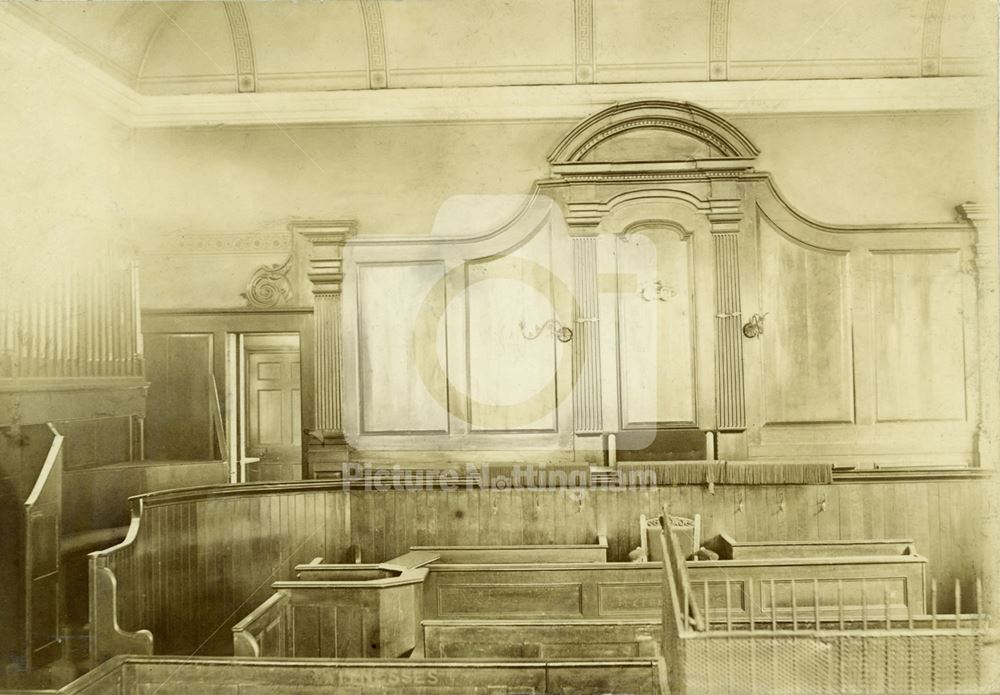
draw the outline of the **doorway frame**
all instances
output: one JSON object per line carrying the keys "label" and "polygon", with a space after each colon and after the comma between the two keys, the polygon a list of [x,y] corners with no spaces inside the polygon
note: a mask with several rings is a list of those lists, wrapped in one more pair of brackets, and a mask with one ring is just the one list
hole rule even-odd
{"label": "doorway frame", "polygon": [[[235,377],[230,374],[230,368],[239,366],[229,358],[229,334],[297,333],[299,337],[301,393],[301,426],[304,432],[314,429],[314,375],[315,369],[313,308],[309,306],[291,306],[269,309],[223,308],[193,309],[148,309],[143,311],[142,320],[143,333],[213,333],[213,374],[224,404],[223,422],[228,436],[236,431],[229,426],[233,412],[229,391]],[[228,455],[231,475],[239,452],[234,450],[234,438],[230,437]],[[302,461],[303,478],[306,477],[306,447],[304,439]]]}

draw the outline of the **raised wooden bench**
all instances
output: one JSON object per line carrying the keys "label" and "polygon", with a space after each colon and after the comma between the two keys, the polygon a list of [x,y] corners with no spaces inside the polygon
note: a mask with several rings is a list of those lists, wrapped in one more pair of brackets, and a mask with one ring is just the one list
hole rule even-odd
{"label": "raised wooden bench", "polygon": [[488,545],[444,546],[413,546],[410,551],[430,552],[439,555],[438,562],[442,564],[501,564],[512,563],[607,562],[608,542],[606,536],[599,536],[597,543],[593,545],[581,544],[523,545],[492,546]]}
{"label": "raised wooden bench", "polygon": [[778,558],[805,558],[876,557],[910,555],[916,555],[914,541],[910,539],[875,539],[832,541],[738,541],[727,534],[723,533],[705,542],[705,546],[718,553],[721,560],[767,559]]}
{"label": "raised wooden bench", "polygon": [[526,620],[426,620],[422,623],[424,642],[424,655],[429,658],[608,658],[648,656],[659,640],[661,631],[659,618],[640,618],[634,619]]}
{"label": "raised wooden bench", "polygon": [[435,564],[431,565],[424,589],[424,619],[477,619],[606,618],[656,616],[659,607],[660,566],[655,563],[544,563],[518,564]]}
{"label": "raised wooden bench", "polygon": [[251,657],[344,657],[395,658],[409,655],[419,641],[422,597],[421,587],[428,570],[420,568],[399,570],[380,565],[340,565],[327,568],[328,576],[336,578],[325,581],[291,581],[273,583],[275,593],[232,628],[234,655]]}
{"label": "raised wooden bench", "polygon": [[386,695],[391,692],[421,695],[549,693],[629,693],[635,695],[667,695],[665,666],[662,659],[653,657],[591,660],[411,660],[325,660],[212,658],[208,657],[149,657],[117,656],[58,691],[63,695],[229,695],[257,693],[293,693],[297,695],[327,695],[331,693],[349,693],[353,695]]}

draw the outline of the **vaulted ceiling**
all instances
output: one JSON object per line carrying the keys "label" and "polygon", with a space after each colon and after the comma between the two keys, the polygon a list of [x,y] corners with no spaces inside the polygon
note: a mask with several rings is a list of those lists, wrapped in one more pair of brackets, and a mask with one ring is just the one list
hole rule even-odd
{"label": "vaulted ceiling", "polygon": [[144,94],[220,94],[238,92],[322,91],[394,88],[597,83],[953,76],[984,73],[995,52],[995,11],[987,0],[330,0],[323,2],[11,2],[6,8],[120,81]]}

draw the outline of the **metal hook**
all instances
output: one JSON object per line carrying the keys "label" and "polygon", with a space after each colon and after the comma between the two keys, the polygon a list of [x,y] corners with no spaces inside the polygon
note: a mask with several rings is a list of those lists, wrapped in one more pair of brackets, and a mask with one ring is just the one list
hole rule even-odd
{"label": "metal hook", "polygon": [[756,338],[763,334],[764,330],[763,323],[767,313],[763,314],[754,313],[750,318],[748,322],[743,325],[742,330],[745,337],[750,338]]}
{"label": "metal hook", "polygon": [[550,328],[552,334],[559,342],[566,343],[572,340],[573,336],[573,331],[569,327],[562,325],[557,319],[550,319],[530,331],[526,331],[526,326],[524,321],[519,322],[519,326],[523,337],[528,340],[533,340],[537,338],[544,332],[546,328]]}

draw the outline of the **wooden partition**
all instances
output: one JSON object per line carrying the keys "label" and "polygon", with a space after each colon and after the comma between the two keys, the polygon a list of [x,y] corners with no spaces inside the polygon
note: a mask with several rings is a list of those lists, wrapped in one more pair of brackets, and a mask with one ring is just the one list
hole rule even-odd
{"label": "wooden partition", "polygon": [[[896,693],[987,693],[996,682],[988,664],[988,616],[983,613],[979,584],[971,603],[975,612],[964,611],[959,586],[955,588],[956,609],[953,615],[938,615],[933,602],[930,616],[894,618],[887,609],[874,616],[863,610],[861,620],[848,620],[841,601],[835,615],[823,617],[818,590],[813,582],[812,603],[804,602],[798,612],[792,598],[790,623],[774,619],[734,622],[730,597],[724,598],[725,623],[697,620],[698,586],[690,566],[681,559],[677,538],[667,523],[657,538],[665,559],[660,589],[664,608],[664,656],[671,692],[699,695],[760,689],[769,693]],[[712,613],[707,592],[701,613]]]}
{"label": "wooden partition", "polygon": [[429,658],[562,658],[595,659],[644,656],[643,649],[651,650],[660,639],[660,618],[656,618],[512,620],[426,620],[422,622],[424,655]]}
{"label": "wooden partition", "polygon": [[44,691],[66,695],[229,695],[284,692],[299,695],[326,695],[330,693],[350,693],[354,695],[385,695],[389,693],[428,695],[463,693],[629,693],[635,695],[667,695],[663,662],[655,657],[581,660],[448,660],[444,659],[375,661],[371,660],[219,659],[192,657],[185,658],[120,656],[114,658],[57,691]]}
{"label": "wooden partition", "polygon": [[[348,489],[338,482],[308,482],[209,487],[151,494],[134,500],[131,538],[121,546],[91,556],[91,574],[102,568],[113,575],[117,586],[117,618],[122,631],[151,630],[157,654],[225,654],[231,650],[230,627],[270,596],[273,581],[294,578],[294,566],[320,556],[334,562],[346,559],[350,548],[360,548],[363,562],[380,562],[422,545],[586,544],[603,532],[608,536],[608,560],[621,562],[639,542],[636,518],[640,509],[652,513],[667,503],[676,515],[701,514],[706,537],[726,531],[746,540],[844,539],[912,537],[929,561],[928,575],[944,586],[960,578],[964,595],[970,597],[988,560],[975,543],[960,546],[955,539],[980,539],[986,488],[985,481],[970,478],[914,481],[843,482],[830,485],[740,486],[679,486],[633,489],[456,489],[380,490]],[[106,641],[108,604],[92,605],[95,654],[102,660],[122,648]],[[952,592],[940,592],[937,610],[947,612],[953,604]]]}
{"label": "wooden partition", "polygon": [[319,657],[326,658],[394,658],[408,656],[418,643],[420,628],[422,585],[427,573],[427,569],[413,569],[397,572],[365,567],[352,574],[344,565],[338,581],[292,581],[274,583],[275,593],[233,628],[234,655],[239,656]]}
{"label": "wooden partition", "polygon": [[553,544],[549,545],[517,545],[495,546],[486,545],[470,546],[413,546],[410,551],[430,552],[438,556],[437,564],[467,564],[526,563],[607,562],[608,539],[602,535],[596,544],[592,545]]}
{"label": "wooden partition", "polygon": [[[360,456],[452,453],[485,460],[601,461],[600,435],[617,434],[623,460],[651,456],[705,458],[707,431],[719,458],[767,461],[777,469],[802,462],[835,462],[867,469],[996,466],[997,384],[996,234],[982,207],[956,199],[957,216],[849,226],[812,219],[778,192],[783,183],[757,168],[759,150],[742,131],[717,114],[687,102],[646,100],[616,104],[579,122],[549,153],[545,174],[493,228],[475,228],[476,199],[441,209],[436,224],[475,232],[387,237],[362,233],[346,242],[343,269],[343,428]],[[662,440],[684,430],[689,443],[662,449]],[[497,203],[483,200],[484,218],[494,218]]]}

